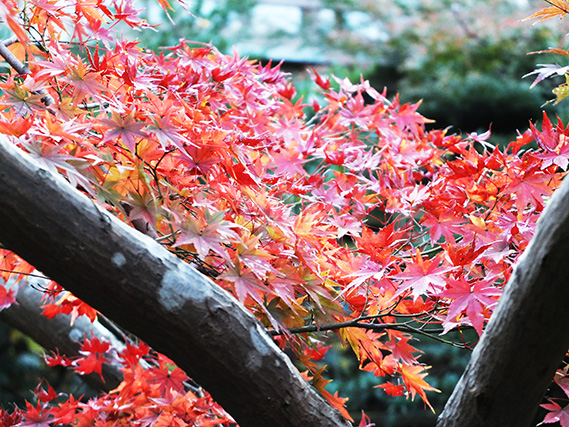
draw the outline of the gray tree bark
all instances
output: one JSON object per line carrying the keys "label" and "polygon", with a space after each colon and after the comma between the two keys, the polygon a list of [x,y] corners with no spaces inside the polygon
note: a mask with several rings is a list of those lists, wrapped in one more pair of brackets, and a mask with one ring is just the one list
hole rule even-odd
{"label": "gray tree bark", "polygon": [[[113,335],[110,331],[97,321],[91,323],[86,317],[79,317],[71,325],[71,316],[62,314],[50,319],[41,314],[42,298],[42,292],[33,286],[30,279],[21,284],[16,296],[16,303],[0,312],[0,320],[26,334],[48,351],[57,351],[69,357],[79,356],[80,347],[84,337],[90,338],[94,336],[100,339],[110,342],[115,350],[120,351],[125,348],[124,344]],[[123,379],[123,374],[115,365],[105,364],[103,368],[103,379],[95,373],[81,377],[94,389],[104,391],[109,391],[117,387]]]}
{"label": "gray tree bark", "polygon": [[288,358],[281,352],[254,317],[230,295],[205,276],[174,256],[153,240],[121,222],[71,186],[62,178],[44,169],[5,138],[0,136],[0,242],[70,291],[117,323],[172,359],[211,394],[242,426],[350,426],[347,421],[305,382]]}
{"label": "gray tree bark", "polygon": [[547,389],[569,346],[569,183],[566,179],[561,187],[556,191],[540,219],[536,233],[527,249],[519,260],[487,327],[473,353],[470,362],[438,420],[437,427],[447,427],[530,426]]}

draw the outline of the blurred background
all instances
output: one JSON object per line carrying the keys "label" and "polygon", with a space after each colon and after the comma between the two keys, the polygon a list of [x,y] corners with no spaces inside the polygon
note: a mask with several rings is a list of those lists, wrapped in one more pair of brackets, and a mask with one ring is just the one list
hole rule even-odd
{"label": "blurred background", "polygon": [[486,131],[491,123],[494,136],[508,138],[518,130],[526,130],[529,120],[540,120],[542,108],[556,114],[560,110],[545,102],[555,97],[551,92],[554,83],[541,84],[530,90],[531,77],[522,80],[522,76],[534,70],[536,64],[560,61],[548,54],[532,55],[528,53],[562,45],[565,34],[562,20],[551,20],[541,24],[521,20],[547,4],[542,0],[396,0],[386,2],[367,0],[190,0],[188,9],[194,16],[178,7],[171,16],[176,25],[172,25],[155,0],[138,1],[146,7],[146,16],[150,23],[159,25],[158,32],[137,33],[142,44],[152,49],[174,45],[181,39],[211,43],[223,52],[230,54],[235,49],[240,55],[261,60],[284,61],[283,69],[294,74],[298,95],[310,98],[312,89],[306,70],[313,67],[322,72],[357,80],[363,75],[378,91],[387,88],[389,97],[399,93],[402,100],[410,102],[422,100],[421,113],[437,122],[433,125],[442,129],[452,125],[453,132]]}
{"label": "blurred background", "polygon": [[[357,82],[361,75],[380,91],[386,88],[388,97],[399,95],[404,102],[422,102],[419,112],[436,122],[430,126],[449,129],[452,133],[485,132],[491,126],[493,143],[505,143],[527,129],[529,121],[539,122],[545,109],[553,119],[557,113],[566,124],[569,111],[564,105],[552,106],[554,82],[545,82],[531,89],[532,78],[521,79],[539,64],[556,63],[560,58],[545,54],[528,55],[529,52],[564,46],[565,34],[562,20],[549,20],[545,25],[519,21],[546,5],[542,0],[393,0],[386,2],[371,0],[189,0],[187,11],[176,5],[169,19],[155,0],[137,0],[136,6],[145,8],[144,15],[158,30],[129,33],[139,39],[142,46],[153,50],[177,44],[181,39],[212,44],[228,55],[235,50],[241,55],[267,62],[272,59],[274,64],[283,61],[282,69],[292,74],[298,94],[308,102],[317,94],[307,70],[314,68],[321,74],[331,74]],[[334,379],[328,390],[349,398],[348,407],[357,421],[363,408],[377,426],[434,426],[436,417],[419,399],[412,403],[403,397],[388,397],[382,389],[374,388],[379,382],[372,374],[359,372],[351,351],[336,344],[325,360],[329,377]],[[42,350],[24,336],[0,324],[0,404],[9,409],[12,401],[21,406],[41,378],[48,377],[55,388],[66,387],[75,392],[87,393],[74,377],[61,371],[45,370],[41,356]],[[420,361],[432,366],[427,381],[443,392],[427,394],[436,411],[440,412],[470,357],[470,352],[422,338],[415,346],[425,352]]]}

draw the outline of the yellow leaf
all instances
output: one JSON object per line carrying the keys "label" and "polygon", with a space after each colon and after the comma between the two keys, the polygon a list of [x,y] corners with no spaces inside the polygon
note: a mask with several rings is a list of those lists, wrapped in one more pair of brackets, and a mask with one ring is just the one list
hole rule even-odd
{"label": "yellow leaf", "polygon": [[540,18],[534,24],[538,22],[558,16],[562,17],[569,13],[569,3],[565,0],[544,0],[548,3],[553,6],[545,8],[522,20],[525,20],[523,21],[535,18]]}
{"label": "yellow leaf", "polygon": [[556,105],[568,96],[569,96],[569,77],[567,74],[566,77],[566,83],[558,86],[559,87],[554,88],[552,92],[556,95],[556,99],[554,103],[554,105]]}
{"label": "yellow leaf", "polygon": [[472,223],[476,226],[482,229],[486,229],[486,225],[484,220],[483,218],[479,218],[473,215],[470,215],[469,217]]}

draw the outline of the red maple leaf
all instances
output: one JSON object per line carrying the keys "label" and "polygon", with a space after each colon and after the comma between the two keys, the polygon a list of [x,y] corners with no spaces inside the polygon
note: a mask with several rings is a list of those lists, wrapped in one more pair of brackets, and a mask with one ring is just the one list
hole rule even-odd
{"label": "red maple leaf", "polygon": [[53,416],[49,410],[44,410],[39,402],[37,408],[28,402],[26,402],[26,411],[22,415],[23,421],[17,424],[18,427],[48,427],[57,420]]}
{"label": "red maple leaf", "polygon": [[382,388],[388,395],[393,396],[404,396],[405,394],[405,385],[401,384],[396,385],[391,382],[387,381],[386,383],[375,386],[377,388]]}
{"label": "red maple leaf", "polygon": [[321,369],[314,372],[314,375],[311,379],[306,372],[301,373],[306,379],[311,381],[312,385],[321,393],[332,406],[339,410],[346,419],[353,421],[347,410],[345,406],[348,398],[343,398],[339,397],[337,390],[333,395],[325,389],[326,385],[332,380],[327,380],[323,377],[323,373],[326,367],[322,367]]}
{"label": "red maple leaf", "polygon": [[47,365],[51,367],[57,366],[61,366],[65,367],[72,366],[72,362],[65,356],[59,354],[59,350],[56,351],[56,352],[49,356],[48,355],[44,356],[44,359]]}
{"label": "red maple leaf", "polygon": [[400,335],[393,332],[389,334],[393,337],[385,343],[385,347],[390,350],[395,360],[399,361],[408,365],[415,364],[417,361],[417,357],[412,353],[419,353],[421,352],[407,342],[413,337],[411,335],[403,334],[399,337],[393,335]]}
{"label": "red maple leaf", "polygon": [[331,85],[329,78],[323,79],[313,67],[312,70],[313,74],[314,72],[313,80],[314,78],[315,83],[323,89],[326,90],[330,89]]}
{"label": "red maple leaf", "polygon": [[135,365],[139,363],[140,359],[147,355],[150,351],[150,347],[143,342],[139,341],[138,345],[134,345],[128,342],[127,342],[124,350],[119,353],[120,358],[124,361],[123,364],[129,367],[133,367]]}
{"label": "red maple leaf", "polygon": [[[7,284],[3,286],[0,284],[0,307],[0,311],[7,308],[16,303],[15,292],[10,286],[8,289],[8,283],[13,282],[13,280],[9,280]],[[2,284],[2,280],[0,277],[0,282]]]}
{"label": "red maple leaf", "polygon": [[49,384],[45,384],[47,385],[47,390],[44,389],[40,383],[36,388],[34,392],[34,394],[38,400],[38,401],[43,402],[49,402],[57,398],[58,394]]}
{"label": "red maple leaf", "polygon": [[[134,0],[119,0],[114,0],[113,4],[117,12],[113,14],[114,18],[124,22],[132,28],[143,28],[149,26],[146,21],[139,17],[140,10],[134,9]],[[164,5],[164,0],[162,0],[162,4]]]}
{"label": "red maple leaf", "polygon": [[552,176],[542,171],[535,166],[527,166],[523,169],[512,168],[507,171],[511,181],[506,188],[501,191],[506,194],[512,194],[516,196],[516,205],[519,212],[523,212],[527,205],[531,203],[538,206],[543,206],[543,197],[551,195],[552,191],[548,184],[551,180]]}
{"label": "red maple leaf", "polygon": [[44,316],[48,318],[52,318],[59,314],[71,314],[71,323],[73,324],[77,317],[81,315],[85,315],[93,322],[97,316],[97,311],[68,292],[64,292],[60,299],[55,303],[42,306]]}
{"label": "red maple leaf", "polygon": [[167,358],[162,356],[160,359],[160,366],[150,368],[149,372],[150,376],[148,381],[153,384],[157,384],[159,386],[160,396],[165,397],[173,390],[178,393],[185,393],[183,382],[188,380],[187,375],[181,369],[177,367]]}
{"label": "red maple leaf", "polygon": [[108,361],[106,354],[110,347],[110,343],[106,341],[102,341],[94,336],[89,339],[85,338],[83,344],[81,345],[80,352],[81,356],[77,358],[73,361],[73,370],[84,375],[94,372],[98,373],[103,381],[104,381],[102,374],[102,367],[103,363],[107,363]]}
{"label": "red maple leaf", "polygon": [[104,381],[102,374],[102,365],[107,362],[106,357],[102,354],[89,353],[88,355],[79,358],[73,361],[73,370],[79,374],[86,375],[94,372],[100,375],[100,378]]}
{"label": "red maple leaf", "polygon": [[95,335],[89,339],[85,338],[81,347],[81,352],[86,353],[105,353],[109,350],[110,346],[109,342],[103,340],[99,340]]}

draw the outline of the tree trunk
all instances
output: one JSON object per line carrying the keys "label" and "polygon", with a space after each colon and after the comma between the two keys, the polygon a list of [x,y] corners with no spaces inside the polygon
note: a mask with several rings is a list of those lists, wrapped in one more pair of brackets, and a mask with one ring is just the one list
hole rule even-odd
{"label": "tree trunk", "polygon": [[42,168],[3,136],[0,140],[0,242],[87,303],[173,360],[212,395],[242,426],[349,426],[348,422],[307,384],[290,361],[277,347],[257,320],[228,293],[154,241],[115,218],[71,186],[62,178]]}
{"label": "tree trunk", "polygon": [[557,190],[540,219],[535,236],[517,264],[494,313],[463,375],[439,418],[437,426],[442,427],[508,426],[517,427],[530,426],[542,399],[569,347],[569,183],[566,179],[561,188]]}

